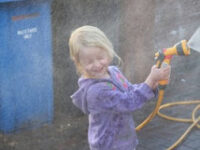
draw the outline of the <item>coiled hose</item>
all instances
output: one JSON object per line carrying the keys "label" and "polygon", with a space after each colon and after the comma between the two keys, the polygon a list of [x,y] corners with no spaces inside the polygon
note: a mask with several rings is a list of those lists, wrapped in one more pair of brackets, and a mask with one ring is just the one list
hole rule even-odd
{"label": "coiled hose", "polygon": [[[180,144],[187,135],[193,128],[194,127],[200,128],[200,124],[197,123],[200,122],[200,116],[197,117],[196,114],[199,109],[200,111],[200,100],[183,101],[175,102],[168,103],[161,105],[163,100],[164,94],[164,89],[160,89],[162,90],[159,90],[158,99],[155,108],[151,114],[140,124],[136,127],[136,131],[139,131],[141,129],[149,122],[154,118],[156,114],[159,115],[159,116],[169,120],[181,122],[191,123],[191,124],[188,128],[176,142],[170,146],[167,150],[172,150]],[[197,105],[192,112],[192,115],[191,119],[180,118],[176,118],[171,116],[166,115],[160,112],[160,110],[165,108],[177,105],[188,105],[191,104],[197,104]]]}

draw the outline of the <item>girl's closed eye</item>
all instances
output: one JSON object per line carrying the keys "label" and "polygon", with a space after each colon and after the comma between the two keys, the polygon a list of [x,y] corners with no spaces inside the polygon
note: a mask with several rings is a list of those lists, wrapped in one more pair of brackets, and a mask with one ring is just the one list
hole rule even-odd
{"label": "girl's closed eye", "polygon": [[105,56],[103,52],[102,55],[98,56],[97,59],[99,60],[103,60],[107,58]]}
{"label": "girl's closed eye", "polygon": [[97,59],[101,61],[101,60],[105,59],[102,57],[98,57]]}
{"label": "girl's closed eye", "polygon": [[89,65],[93,63],[93,61],[91,60],[87,60],[86,65]]}

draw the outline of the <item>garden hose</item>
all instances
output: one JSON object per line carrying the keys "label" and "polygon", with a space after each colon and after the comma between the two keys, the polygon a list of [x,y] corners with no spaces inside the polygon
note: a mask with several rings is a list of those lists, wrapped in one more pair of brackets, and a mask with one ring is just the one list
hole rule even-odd
{"label": "garden hose", "polygon": [[[181,122],[192,123],[184,133],[174,144],[170,146],[167,150],[171,150],[173,149],[180,144],[187,135],[193,128],[194,127],[200,128],[200,124],[198,124],[200,121],[200,116],[197,117],[196,114],[199,109],[200,111],[200,100],[183,101],[175,102],[168,103],[161,105],[162,103],[165,91],[165,89],[168,83],[168,80],[162,80],[164,81],[159,81],[159,90],[157,102],[155,107],[152,113],[140,124],[136,127],[136,131],[138,131],[141,129],[149,122],[154,118],[157,113],[159,116],[169,120]],[[156,61],[156,65],[158,68],[162,67],[163,64],[168,64],[169,66],[172,56],[175,55],[179,55],[186,56],[190,55],[190,49],[187,45],[187,41],[185,40],[181,41],[181,42],[170,48],[165,49],[162,51],[157,52],[155,55]],[[191,104],[197,104],[197,105],[192,112],[192,116],[191,119],[180,118],[176,118],[171,116],[166,115],[160,112],[160,110],[165,108],[177,105],[188,105]]]}
{"label": "garden hose", "polygon": [[[194,127],[200,128],[200,124],[197,123],[200,122],[200,116],[196,117],[196,113],[199,109],[200,111],[200,100],[193,100],[191,101],[183,101],[167,103],[160,106],[158,111],[157,113],[159,116],[169,120],[175,121],[179,122],[192,123],[184,133],[174,144],[170,146],[167,150],[171,150],[173,149],[181,143],[188,134],[193,128]],[[191,119],[180,118],[176,118],[174,117],[168,116],[160,112],[160,110],[165,108],[177,105],[188,105],[191,104],[199,104],[193,109],[192,114],[192,115]]]}
{"label": "garden hose", "polygon": [[[197,123],[200,122],[200,116],[198,117],[195,115],[200,108],[200,100],[183,101],[175,102],[168,103],[161,105],[163,98],[164,94],[164,90],[160,90],[159,92],[158,99],[156,106],[154,110],[141,124],[136,127],[136,130],[139,131],[141,129],[157,114],[161,117],[162,117],[169,120],[181,122],[192,123],[181,137],[171,146],[166,150],[171,150],[173,149],[180,144],[187,135],[192,129],[194,127],[200,128],[200,124]],[[191,119],[179,118],[172,117],[164,114],[160,112],[160,110],[165,108],[177,105],[188,105],[191,104],[198,104],[192,112],[192,116]]]}

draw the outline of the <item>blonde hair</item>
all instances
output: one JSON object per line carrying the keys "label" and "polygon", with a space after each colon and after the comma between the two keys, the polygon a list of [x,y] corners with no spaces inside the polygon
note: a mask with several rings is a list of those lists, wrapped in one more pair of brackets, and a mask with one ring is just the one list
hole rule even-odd
{"label": "blonde hair", "polygon": [[119,65],[121,61],[121,59],[114,50],[112,44],[105,34],[98,28],[93,26],[86,25],[78,28],[72,32],[69,41],[70,58],[74,61],[74,62],[76,66],[78,73],[81,73],[81,65],[79,61],[79,53],[82,47],[97,47],[102,48],[102,49],[107,51],[108,56],[111,61],[116,57],[118,60]]}

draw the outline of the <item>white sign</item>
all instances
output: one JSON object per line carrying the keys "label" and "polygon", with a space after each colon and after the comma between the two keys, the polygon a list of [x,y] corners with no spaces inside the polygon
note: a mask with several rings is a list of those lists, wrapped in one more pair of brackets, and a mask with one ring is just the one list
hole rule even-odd
{"label": "white sign", "polygon": [[36,27],[32,27],[34,28],[29,28],[21,30],[19,30],[17,31],[17,35],[21,36],[25,39],[29,39],[32,38],[32,34],[37,32],[38,31]]}

